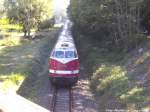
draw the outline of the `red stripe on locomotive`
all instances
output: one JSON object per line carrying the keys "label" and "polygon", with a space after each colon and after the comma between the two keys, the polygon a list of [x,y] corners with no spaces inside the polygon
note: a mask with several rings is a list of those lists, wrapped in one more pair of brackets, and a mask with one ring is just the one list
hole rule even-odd
{"label": "red stripe on locomotive", "polygon": [[[73,60],[67,63],[62,63],[54,59],[50,59],[49,64],[49,70],[52,70],[57,73],[51,73],[50,72],[49,76],[56,77],[60,76],[64,77],[71,76],[79,76],[79,71],[78,73],[79,69],[79,63],[78,59]],[[75,73],[72,72],[76,71],[75,72]],[[56,72],[58,71],[59,73]],[[68,73],[65,73],[66,72]]]}
{"label": "red stripe on locomotive", "polygon": [[64,64],[54,59],[50,59],[49,64],[49,69],[58,70],[79,70],[79,63],[78,59],[76,59]]}

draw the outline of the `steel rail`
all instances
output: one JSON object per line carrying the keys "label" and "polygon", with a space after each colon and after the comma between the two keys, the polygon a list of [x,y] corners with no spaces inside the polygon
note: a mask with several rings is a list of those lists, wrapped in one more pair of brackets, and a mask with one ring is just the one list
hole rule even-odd
{"label": "steel rail", "polygon": [[53,89],[53,96],[51,104],[51,108],[52,112],[55,112],[56,103],[57,95],[57,88],[55,86]]}
{"label": "steel rail", "polygon": [[72,112],[73,110],[73,91],[71,87],[69,89],[69,112]]}

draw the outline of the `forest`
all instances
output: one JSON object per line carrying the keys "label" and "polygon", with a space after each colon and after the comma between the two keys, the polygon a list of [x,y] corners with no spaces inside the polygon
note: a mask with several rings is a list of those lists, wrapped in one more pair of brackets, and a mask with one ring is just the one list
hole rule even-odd
{"label": "forest", "polygon": [[91,89],[95,95],[99,105],[100,112],[102,112],[105,110],[122,109],[130,111],[140,111],[143,109],[149,109],[149,105],[150,99],[149,100],[150,84],[150,67],[150,41],[149,37],[150,29],[150,6],[149,8],[150,2],[149,0],[72,0],[69,9],[68,7],[68,12],[72,21],[74,22],[73,32],[79,52],[80,58],[86,72],[85,73],[90,80]]}
{"label": "forest", "polygon": [[72,0],[70,9],[71,17],[75,25],[83,34],[92,35],[93,38],[102,42],[103,42],[103,46],[105,46],[111,49],[114,48],[114,49],[118,48],[123,49],[126,51],[130,51],[132,48],[136,48],[141,41],[145,39],[145,35],[142,34],[146,33],[149,34],[149,6],[150,2],[147,0],[81,0]]}

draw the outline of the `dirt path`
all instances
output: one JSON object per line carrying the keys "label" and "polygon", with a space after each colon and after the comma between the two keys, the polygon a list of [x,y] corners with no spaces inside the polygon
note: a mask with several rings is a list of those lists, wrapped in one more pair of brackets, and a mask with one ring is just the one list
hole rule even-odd
{"label": "dirt path", "polygon": [[89,85],[89,81],[85,79],[80,79],[75,87],[73,87],[74,89],[74,93],[73,91],[74,97],[74,112],[98,112],[97,108],[97,104],[93,97],[92,93],[90,92]]}

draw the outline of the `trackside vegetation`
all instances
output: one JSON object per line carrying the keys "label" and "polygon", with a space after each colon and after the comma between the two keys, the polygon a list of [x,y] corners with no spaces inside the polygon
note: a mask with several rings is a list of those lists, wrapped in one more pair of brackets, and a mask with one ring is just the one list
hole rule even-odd
{"label": "trackside vegetation", "polygon": [[[149,3],[147,0],[110,0],[71,0],[71,4],[69,8],[70,17],[74,23],[73,32],[79,52],[80,59],[86,75],[89,79],[90,83],[90,86],[99,105],[99,112],[118,110],[122,110],[134,112],[135,111],[140,111],[149,110],[150,94],[149,82],[150,76],[149,78],[150,73],[149,69],[150,63],[150,42],[148,34],[145,34],[145,31],[148,32],[148,24],[145,26],[142,21],[145,19],[148,20],[149,9],[145,10]],[[145,13],[141,12],[145,11]]]}
{"label": "trackside vegetation", "polygon": [[18,24],[11,24],[9,19],[7,18],[1,18],[0,21],[0,31],[3,32],[1,31],[6,32],[13,32],[11,31],[21,32],[22,28],[22,26]]}
{"label": "trackside vegetation", "polygon": [[[3,1],[2,6],[5,8],[1,11],[5,12],[6,17],[8,18],[10,23],[18,24],[21,25],[22,29],[21,31],[25,32],[24,33],[25,38],[26,36],[30,37],[31,29],[39,29],[39,28],[44,21],[49,20],[50,21],[52,19],[53,15],[53,0],[44,0],[46,1],[40,0],[14,0],[16,1],[10,0],[7,0]],[[49,24],[48,21],[46,23],[50,25],[48,26],[44,26],[47,27],[52,27],[53,21]]]}
{"label": "trackside vegetation", "polygon": [[[42,72],[45,66],[44,66],[47,61],[50,51],[52,48],[54,44],[52,44],[56,39],[55,37],[58,31],[57,29],[50,30],[52,31],[48,31],[45,36],[41,36],[37,39],[33,39],[31,40],[23,38],[19,36],[11,35],[10,37],[6,37],[2,39],[0,39],[0,91],[5,92],[17,92],[27,98],[33,101],[35,101],[36,96],[35,96],[38,92],[39,86],[41,86],[41,85],[40,81],[44,81],[40,78],[44,76],[41,76],[39,79],[38,75],[41,71]],[[34,83],[38,83],[35,86]],[[44,35],[45,31],[43,34]],[[43,77],[46,78],[48,77]],[[32,87],[30,86],[33,85]]]}
{"label": "trackside vegetation", "polygon": [[90,87],[96,98],[99,105],[99,111],[102,112],[108,109],[112,110],[115,109],[122,109],[131,111],[149,109],[149,101],[150,103],[149,94],[149,75],[150,57],[150,53],[149,51],[150,45],[149,41],[148,43],[143,45],[144,52],[140,54],[137,49],[129,53],[120,52],[119,54],[116,52],[112,51],[108,51],[108,50],[95,45],[96,42],[92,42],[91,37],[86,37],[86,40],[82,40],[81,38],[85,38],[80,34],[81,35],[76,35],[76,42],[78,42],[77,46],[79,50],[79,53],[80,59],[86,75],[89,78],[90,82]]}
{"label": "trackside vegetation", "polygon": [[31,41],[27,40],[25,40],[19,37],[14,37],[14,35],[12,39],[12,37],[8,37],[0,40],[0,72],[1,70],[0,77],[0,86],[1,90],[8,91],[12,89],[15,92],[19,87],[25,78],[28,76],[30,69],[31,66],[29,66],[32,62],[35,57],[38,56],[39,49],[43,42],[42,40],[38,42]]}
{"label": "trackside vegetation", "polygon": [[45,79],[41,80],[43,76],[39,77],[38,75],[43,71],[44,67],[45,67],[45,71],[47,70],[45,66],[51,49],[53,46],[53,44],[57,38],[56,33],[59,32],[58,29],[53,27],[54,23],[54,12],[53,14],[54,7],[53,0],[2,0],[0,4],[0,92],[6,92],[6,93],[10,92],[17,93],[37,103],[37,95],[39,91],[39,87],[43,84],[39,82],[45,81]]}

